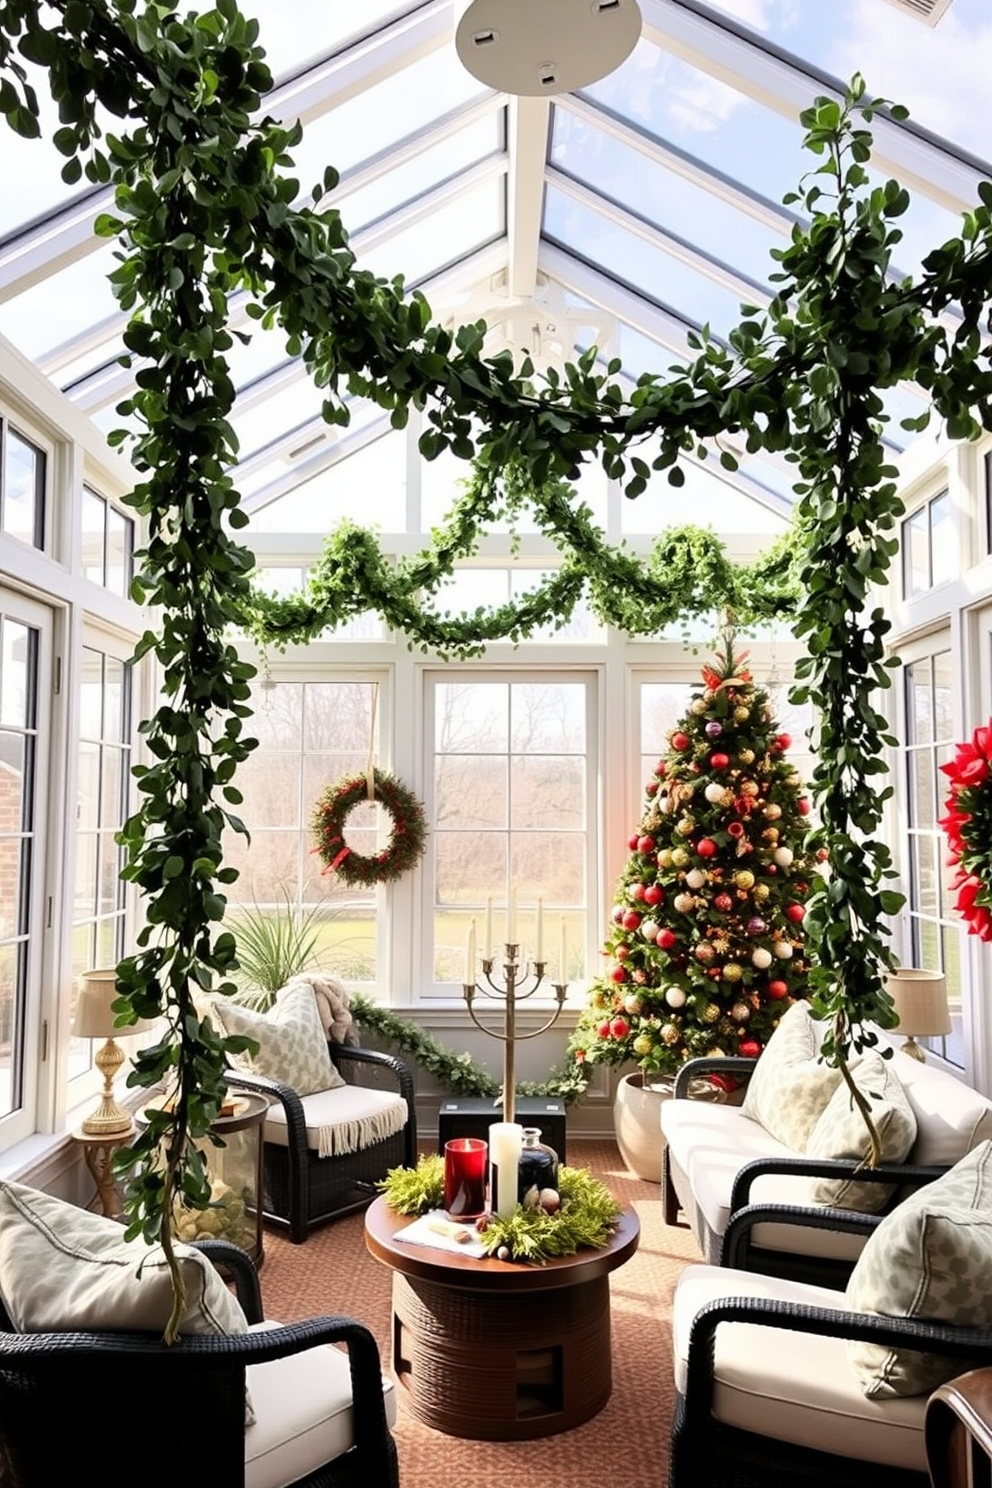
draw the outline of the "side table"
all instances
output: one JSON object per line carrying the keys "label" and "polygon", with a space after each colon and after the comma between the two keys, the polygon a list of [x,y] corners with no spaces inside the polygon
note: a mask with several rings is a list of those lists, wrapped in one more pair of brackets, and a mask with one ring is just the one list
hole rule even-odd
{"label": "side table", "polygon": [[92,1135],[77,1127],[71,1134],[72,1140],[82,1148],[85,1162],[94,1182],[100,1206],[100,1212],[104,1217],[116,1218],[122,1213],[123,1205],[122,1197],[112,1170],[112,1160],[116,1151],[130,1142],[136,1130],[133,1125],[120,1133]]}

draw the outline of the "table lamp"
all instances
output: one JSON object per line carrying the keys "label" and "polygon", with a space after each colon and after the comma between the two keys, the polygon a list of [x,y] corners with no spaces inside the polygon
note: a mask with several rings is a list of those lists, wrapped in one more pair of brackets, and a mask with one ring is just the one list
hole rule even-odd
{"label": "table lamp", "polygon": [[901,967],[886,975],[884,985],[893,1002],[898,1021],[896,1028],[907,1036],[901,1048],[903,1052],[920,1061],[925,1061],[925,1050],[916,1042],[916,1038],[944,1035],[951,1031],[951,1025],[945,976],[937,971]]}
{"label": "table lamp", "polygon": [[94,1061],[104,1080],[104,1087],[98,1106],[81,1124],[82,1131],[88,1135],[112,1135],[130,1130],[132,1122],[131,1114],[116,1102],[113,1091],[114,1080],[127,1056],[115,1040],[114,1034],[119,1031],[128,1036],[149,1026],[146,1019],[118,1030],[113,1005],[117,998],[116,969],[91,970],[81,973],[73,1021],[73,1035],[77,1038],[106,1040],[95,1054]]}

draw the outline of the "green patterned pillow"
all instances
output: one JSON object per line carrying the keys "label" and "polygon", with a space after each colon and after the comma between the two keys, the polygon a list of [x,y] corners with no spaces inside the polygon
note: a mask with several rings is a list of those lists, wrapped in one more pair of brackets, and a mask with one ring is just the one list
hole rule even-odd
{"label": "green patterned pillow", "polygon": [[840,1082],[840,1071],[820,1061],[818,1027],[805,1002],[799,1001],[787,1010],[759,1058],[746,1090],[742,1112],[761,1125],[780,1142],[797,1152],[804,1152],[809,1135]]}
{"label": "green patterned pillow", "polygon": [[[855,1086],[869,1100],[873,1120],[879,1135],[882,1161],[901,1162],[906,1159],[916,1138],[917,1124],[915,1114],[889,1061],[870,1051],[851,1070]],[[805,1152],[810,1157],[861,1159],[867,1155],[869,1138],[864,1118],[855,1105],[846,1084],[842,1082],[835,1091],[809,1135]],[[842,1180],[815,1179],[811,1185],[811,1198],[813,1203],[876,1213],[884,1207],[893,1191],[893,1185]]]}
{"label": "green patterned pillow", "polygon": [[[846,1295],[850,1309],[891,1317],[915,1317],[962,1327],[992,1328],[992,1290],[988,1283],[992,1268],[992,1141],[986,1141],[971,1151],[943,1177],[913,1193],[881,1221],[868,1240],[848,1283]],[[848,1358],[865,1396],[873,1398],[923,1394],[981,1362],[851,1341],[848,1345]]]}
{"label": "green patterned pillow", "polygon": [[224,998],[212,998],[212,1009],[227,1034],[248,1036],[258,1042],[258,1053],[241,1059],[245,1068],[289,1086],[301,1096],[340,1086],[345,1083],[332,1061],[311,985],[302,983],[288,986],[276,994],[275,1004],[267,1012],[259,1012]]}

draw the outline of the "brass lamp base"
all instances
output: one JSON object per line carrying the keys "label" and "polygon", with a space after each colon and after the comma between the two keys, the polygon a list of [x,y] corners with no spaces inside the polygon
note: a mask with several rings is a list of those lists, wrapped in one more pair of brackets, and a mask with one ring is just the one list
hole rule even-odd
{"label": "brass lamp base", "polygon": [[88,1135],[112,1135],[128,1131],[132,1123],[131,1115],[116,1102],[113,1092],[113,1082],[126,1056],[111,1036],[96,1054],[94,1062],[104,1079],[104,1088],[97,1109],[81,1123],[81,1130]]}
{"label": "brass lamp base", "polygon": [[916,1042],[917,1041],[911,1036],[905,1040],[900,1051],[919,1062],[925,1062],[926,1058],[926,1052],[924,1048]]}

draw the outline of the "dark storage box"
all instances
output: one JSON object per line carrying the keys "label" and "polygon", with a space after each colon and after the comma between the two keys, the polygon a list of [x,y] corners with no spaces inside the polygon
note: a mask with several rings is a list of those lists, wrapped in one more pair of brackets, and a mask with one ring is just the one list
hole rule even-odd
{"label": "dark storage box", "polygon": [[[475,1137],[488,1140],[488,1128],[492,1124],[503,1120],[502,1108],[489,1097],[476,1098],[454,1098],[443,1100],[440,1107],[438,1123],[438,1151],[443,1154],[445,1142],[457,1137]],[[518,1097],[515,1102],[515,1120],[521,1125],[541,1128],[542,1140],[557,1152],[560,1161],[566,1161],[566,1128],[565,1105],[562,1100],[542,1097]]]}

